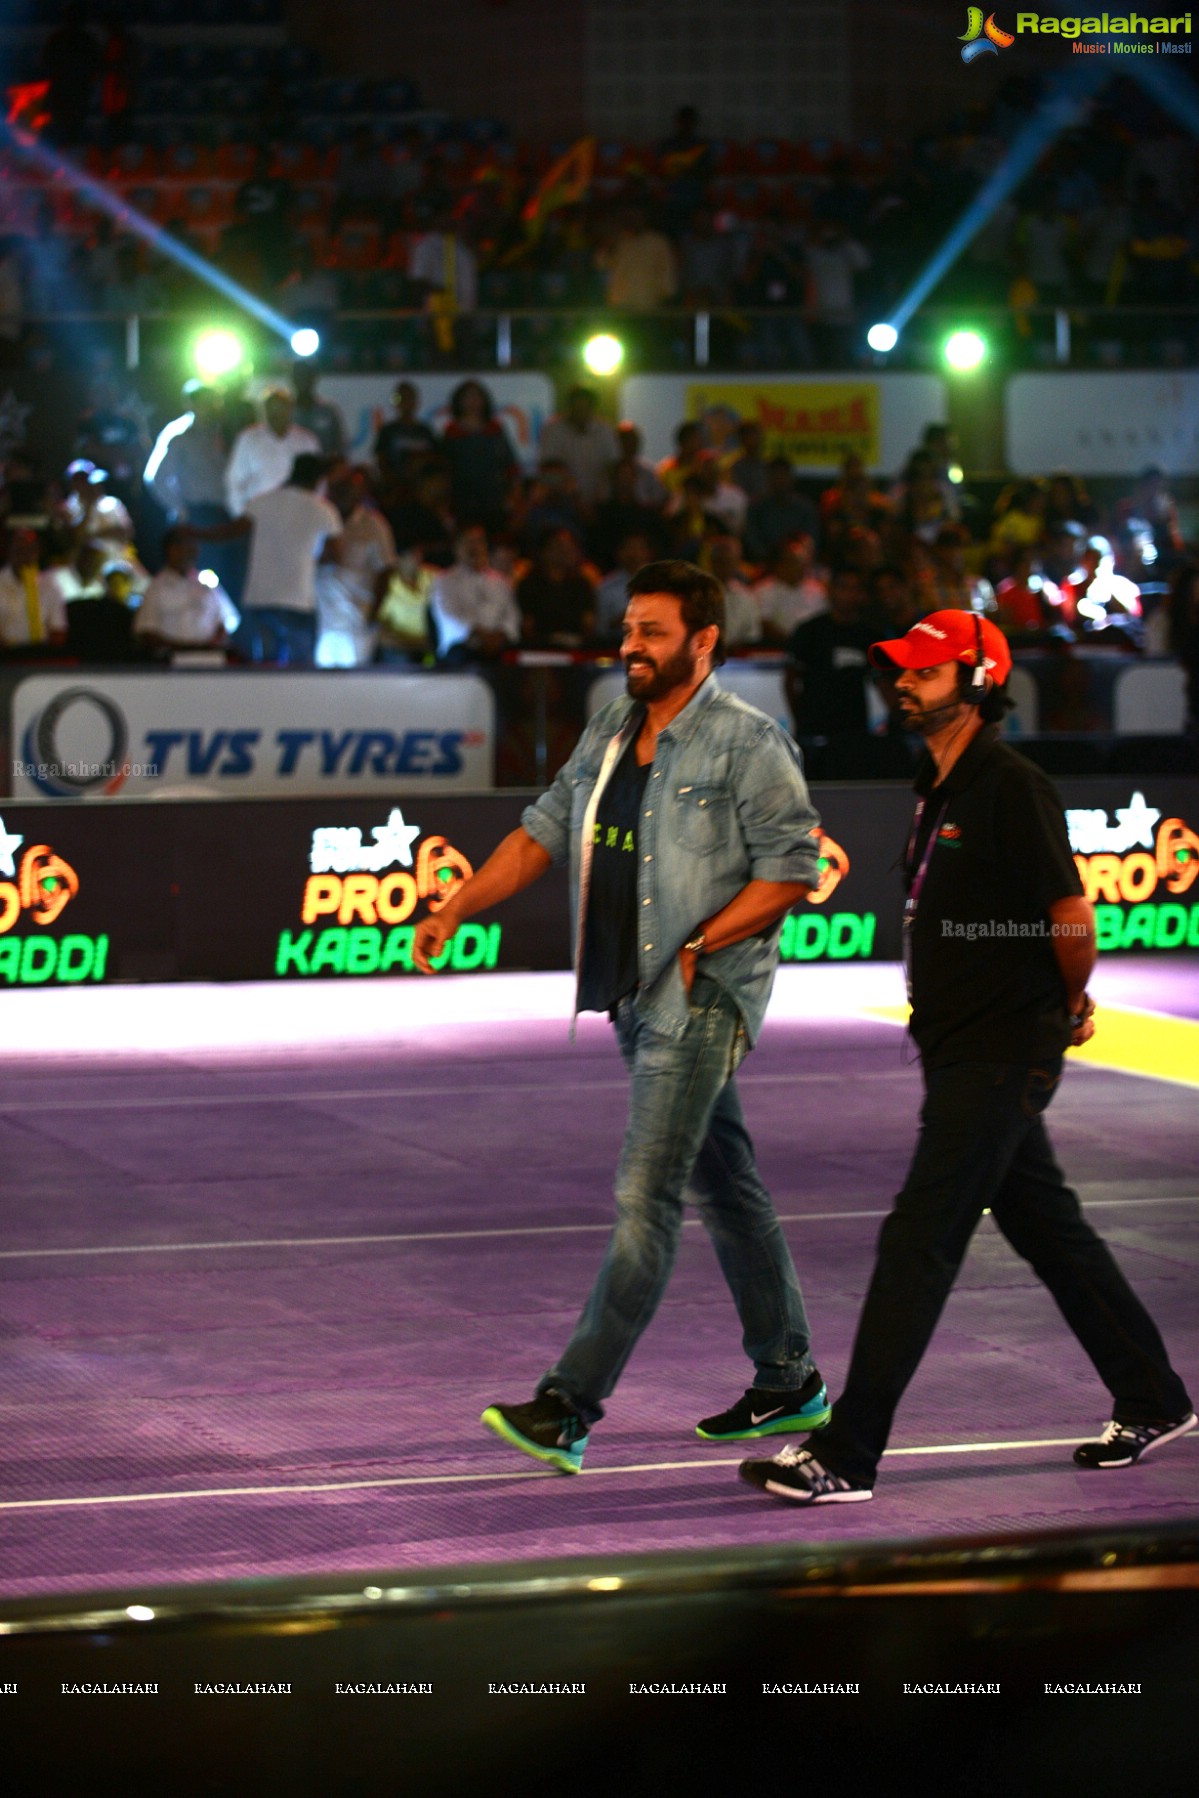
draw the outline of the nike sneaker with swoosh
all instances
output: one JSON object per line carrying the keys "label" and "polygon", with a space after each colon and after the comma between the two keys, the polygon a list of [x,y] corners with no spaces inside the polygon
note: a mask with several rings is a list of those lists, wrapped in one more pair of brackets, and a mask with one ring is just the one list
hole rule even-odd
{"label": "nike sneaker with swoosh", "polygon": [[831,1410],[826,1388],[818,1371],[814,1370],[801,1388],[783,1391],[752,1387],[729,1410],[700,1421],[696,1432],[702,1439],[718,1441],[750,1440],[778,1434],[817,1430],[827,1423]]}

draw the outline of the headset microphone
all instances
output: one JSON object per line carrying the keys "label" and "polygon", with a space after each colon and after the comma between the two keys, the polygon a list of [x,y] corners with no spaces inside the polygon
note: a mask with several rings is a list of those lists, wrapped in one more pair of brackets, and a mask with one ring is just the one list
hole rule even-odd
{"label": "headset microphone", "polygon": [[976,637],[976,659],[971,678],[962,695],[964,703],[976,706],[982,704],[986,697],[987,689],[987,673],[981,621],[978,612],[973,612]]}

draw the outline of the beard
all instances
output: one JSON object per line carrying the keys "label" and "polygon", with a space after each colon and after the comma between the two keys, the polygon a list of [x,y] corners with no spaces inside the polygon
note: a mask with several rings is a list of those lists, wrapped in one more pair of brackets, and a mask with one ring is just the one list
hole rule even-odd
{"label": "beard", "polygon": [[660,663],[655,663],[650,657],[637,657],[635,669],[626,664],[626,689],[630,697],[641,702],[652,702],[662,699],[678,688],[692,684],[696,676],[697,659],[688,642],[677,652]]}
{"label": "beard", "polygon": [[950,725],[966,709],[960,696],[956,696],[935,706],[923,707],[906,695],[900,702],[900,711],[903,725],[906,730],[925,736],[936,733]]}

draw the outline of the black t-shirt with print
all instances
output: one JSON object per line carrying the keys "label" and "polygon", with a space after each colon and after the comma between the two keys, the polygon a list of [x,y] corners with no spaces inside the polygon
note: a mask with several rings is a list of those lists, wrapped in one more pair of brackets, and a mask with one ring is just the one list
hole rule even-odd
{"label": "black t-shirt with print", "polygon": [[1071,1039],[1064,988],[1049,932],[1048,906],[1083,891],[1070,848],[1061,801],[1048,777],[1001,741],[994,725],[982,729],[939,786],[931,759],[926,758],[915,784],[924,801],[919,832],[906,861],[908,887],[923,863],[930,833],[937,832],[919,894],[911,935],[912,1033],[926,1067],[969,1061],[1032,1064],[1062,1054]]}
{"label": "black t-shirt with print", "polygon": [[584,935],[584,952],[579,1001],[579,1010],[608,1011],[638,984],[637,942],[637,826],[650,766],[637,763],[634,739],[624,751],[600,797],[594,826],[590,887]]}

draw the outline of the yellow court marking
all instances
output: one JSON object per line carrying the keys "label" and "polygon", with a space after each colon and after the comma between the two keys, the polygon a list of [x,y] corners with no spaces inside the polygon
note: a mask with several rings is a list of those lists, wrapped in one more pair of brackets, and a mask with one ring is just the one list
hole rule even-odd
{"label": "yellow court marking", "polygon": [[[1199,1021],[1175,1017],[1166,1013],[1100,1004],[1096,1016],[1096,1034],[1085,1047],[1068,1050],[1068,1060],[1143,1077],[1199,1088]],[[902,1025],[907,1024],[907,1006],[865,1007],[867,1015]]]}

